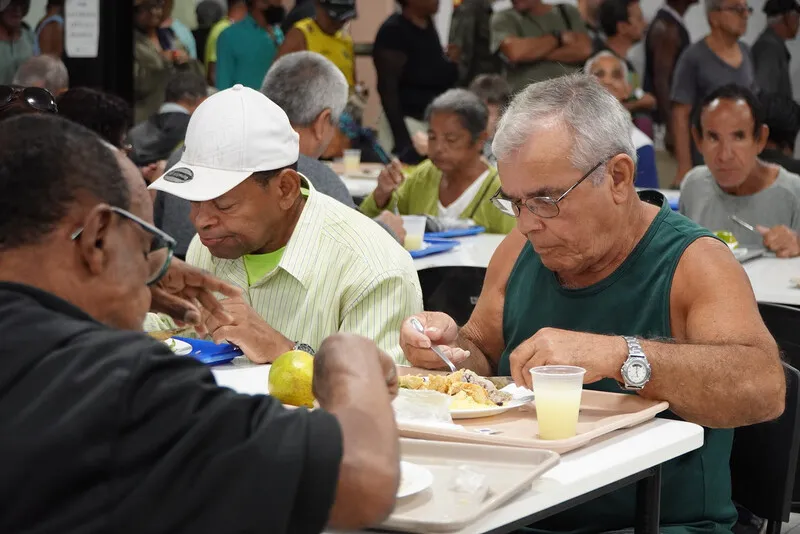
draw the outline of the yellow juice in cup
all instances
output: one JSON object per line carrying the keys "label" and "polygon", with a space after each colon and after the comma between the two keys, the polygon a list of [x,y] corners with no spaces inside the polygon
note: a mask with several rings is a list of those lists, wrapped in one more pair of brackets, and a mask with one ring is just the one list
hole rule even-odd
{"label": "yellow juice in cup", "polygon": [[419,234],[414,235],[410,234],[407,234],[404,241],[404,246],[406,250],[418,250],[422,248],[423,244],[423,235]]}
{"label": "yellow juice in cup", "polygon": [[361,151],[357,149],[348,149],[344,151],[343,160],[345,170],[345,174],[351,175],[352,174],[358,174],[361,170]]}
{"label": "yellow juice in cup", "polygon": [[578,416],[581,398],[581,390],[572,388],[566,389],[556,389],[538,388],[535,400],[540,439],[549,440],[567,439],[576,435]]}
{"label": "yellow juice in cup", "polygon": [[539,366],[530,370],[532,379],[539,432],[539,438],[545,440],[567,439],[576,435],[577,427],[585,370],[579,367],[571,366],[554,366]]}

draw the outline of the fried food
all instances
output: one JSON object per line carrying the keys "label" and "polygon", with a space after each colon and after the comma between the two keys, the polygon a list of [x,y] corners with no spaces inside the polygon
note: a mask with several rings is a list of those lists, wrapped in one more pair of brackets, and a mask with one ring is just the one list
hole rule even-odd
{"label": "fried food", "polygon": [[500,406],[512,399],[510,394],[498,390],[491,382],[469,370],[461,370],[447,375],[428,375],[427,377],[408,375],[399,378],[399,386],[406,389],[435,391],[449,395],[455,399],[468,400],[483,406]]}

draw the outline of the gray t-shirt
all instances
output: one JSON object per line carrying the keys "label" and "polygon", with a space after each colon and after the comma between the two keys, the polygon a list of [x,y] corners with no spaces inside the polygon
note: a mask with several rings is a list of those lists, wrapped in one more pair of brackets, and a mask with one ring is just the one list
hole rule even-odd
{"label": "gray t-shirt", "polygon": [[743,43],[739,43],[742,54],[742,62],[736,69],[725,62],[711,50],[704,40],[700,40],[687,48],[680,56],[673,77],[671,96],[672,101],[693,106],[713,91],[727,84],[734,84],[749,88],[757,94],[759,90],[757,85],[752,57],[749,48]]}
{"label": "gray t-shirt", "polygon": [[735,196],[724,192],[719,186],[707,166],[698,166],[688,173],[681,184],[680,213],[712,231],[730,230],[744,247],[764,247],[761,236],[747,230],[730,220],[730,215],[736,215],[750,224],[764,226],[769,228],[779,225],[784,225],[800,233],[800,177],[781,168],[775,181],[769,187],[755,194],[746,196]]}

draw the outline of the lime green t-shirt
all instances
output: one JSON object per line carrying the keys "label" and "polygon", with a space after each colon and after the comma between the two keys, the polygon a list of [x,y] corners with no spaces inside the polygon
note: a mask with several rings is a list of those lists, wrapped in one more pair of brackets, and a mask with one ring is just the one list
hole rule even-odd
{"label": "lime green t-shirt", "polygon": [[264,254],[252,255],[247,255],[243,256],[244,263],[248,278],[248,284],[251,285],[258,281],[271,272],[277,267],[285,251],[285,246],[273,252]]}

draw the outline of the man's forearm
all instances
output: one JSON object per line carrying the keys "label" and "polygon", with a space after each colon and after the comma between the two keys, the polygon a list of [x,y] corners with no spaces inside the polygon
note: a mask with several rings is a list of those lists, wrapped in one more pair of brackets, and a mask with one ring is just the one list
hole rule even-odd
{"label": "man's forearm", "polygon": [[[651,379],[640,393],[644,398],[669,401],[671,410],[684,419],[707,427],[718,428],[731,428],[753,424],[773,419],[779,416],[783,409],[785,394],[785,379],[777,354],[761,347],[741,345],[703,345],[675,344],[653,341],[641,341],[642,346],[652,368]],[[623,340],[619,340],[621,363],[627,358],[627,347]],[[618,370],[615,379],[622,381]]]}
{"label": "man's forearm", "polygon": [[481,376],[494,376],[497,372],[497,368],[473,339],[469,327],[465,325],[465,327],[460,328],[456,343],[459,347],[470,352],[470,355],[459,367],[471,370]]}
{"label": "man's forearm", "polygon": [[554,36],[550,35],[539,37],[533,37],[525,38],[515,37],[507,38],[501,46],[501,51],[511,63],[527,63],[539,61],[544,58],[558,47],[558,41]]}
{"label": "man's forearm", "polygon": [[678,162],[679,169],[686,170],[692,168],[691,145],[689,126],[689,118],[690,110],[683,105],[678,106],[673,104],[672,113],[672,131],[675,143],[675,155]]}
{"label": "man's forearm", "polygon": [[368,362],[364,367],[337,357],[334,363],[324,357],[315,361],[314,380],[314,392],[321,407],[336,417],[342,430],[343,442],[343,455],[340,469],[336,501],[330,517],[330,525],[337,528],[363,528],[381,521],[391,510],[398,481],[399,448],[398,433],[385,379],[379,371],[377,362]]}
{"label": "man's forearm", "polygon": [[557,48],[548,54],[545,59],[553,61],[568,63],[581,63],[587,60],[591,54],[591,42],[585,42],[581,40],[577,42]]}

